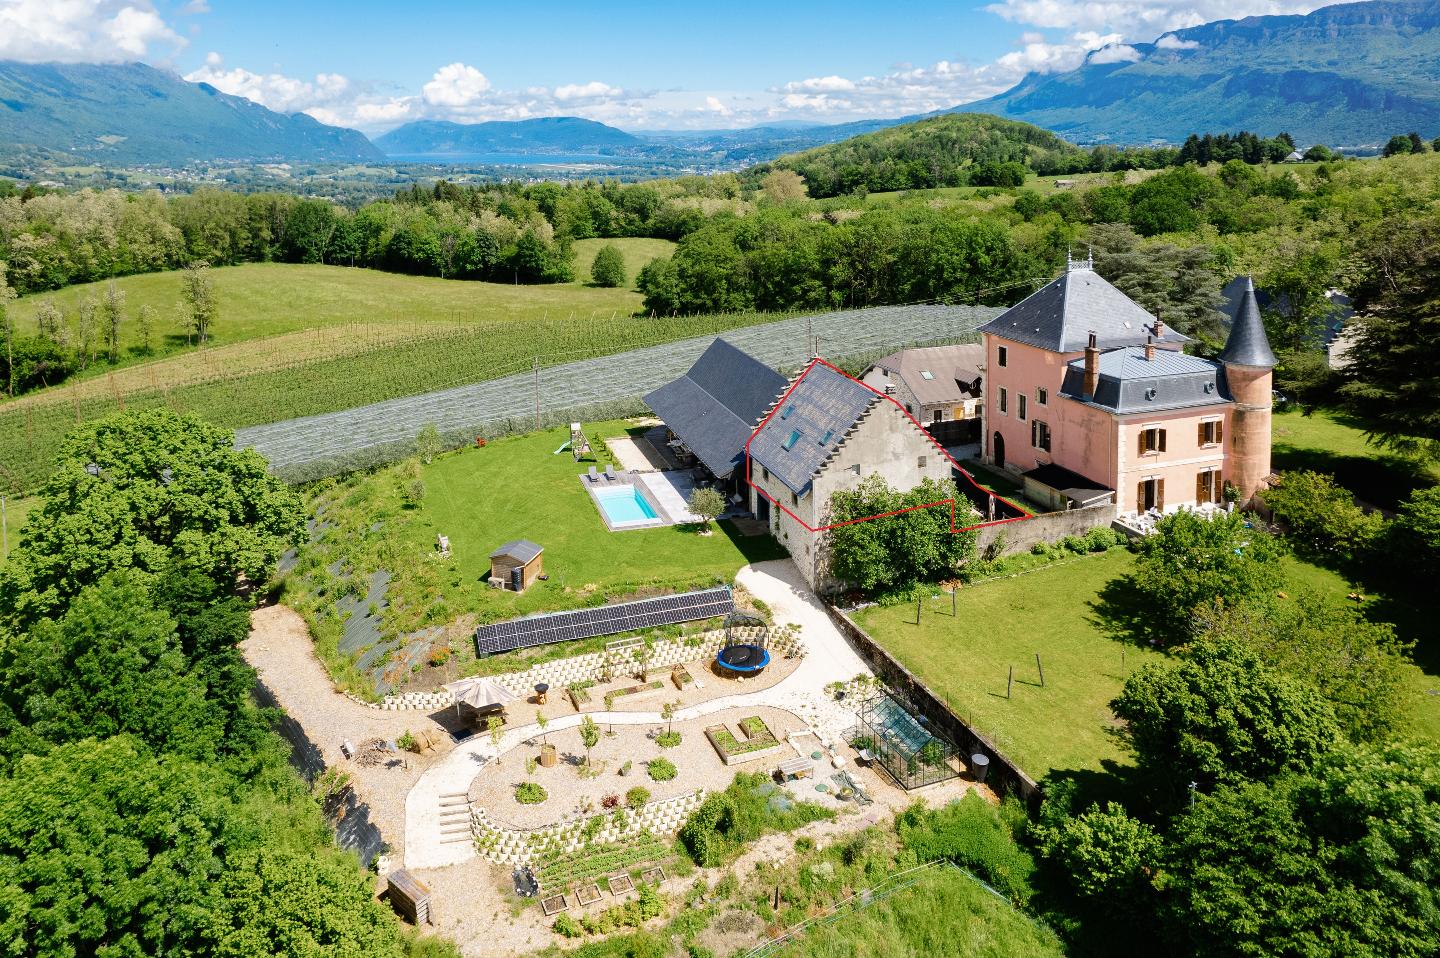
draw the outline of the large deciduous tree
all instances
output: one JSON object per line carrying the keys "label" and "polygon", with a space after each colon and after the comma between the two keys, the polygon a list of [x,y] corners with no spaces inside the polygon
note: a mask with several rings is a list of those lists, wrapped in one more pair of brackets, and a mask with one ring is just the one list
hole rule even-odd
{"label": "large deciduous tree", "polygon": [[928,478],[909,492],[896,491],[878,474],[864,479],[856,489],[837,492],[831,496],[826,524],[836,526],[827,532],[824,545],[831,573],[840,580],[865,590],[890,590],[956,573],[962,564],[975,555],[975,531],[952,531],[952,507],[957,529],[972,522],[973,511],[952,484]]}
{"label": "large deciduous tree", "polygon": [[1396,450],[1440,454],[1440,282],[1440,219],[1393,219],[1382,223],[1357,245],[1360,275],[1350,291],[1357,314],[1355,340],[1348,351],[1347,382],[1340,388],[1346,406],[1378,441]]}
{"label": "large deciduous tree", "polygon": [[1307,769],[1340,741],[1340,728],[1328,703],[1312,688],[1265,665],[1256,654],[1232,639],[1206,639],[1196,642],[1181,661],[1151,664],[1131,674],[1111,708],[1126,724],[1124,734],[1143,772],[1151,778],[1162,798],[1177,799],[1192,782],[1205,791],[1219,783],[1238,783]]}
{"label": "large deciduous tree", "polygon": [[1123,610],[1132,617],[1133,632],[1166,643],[1182,640],[1192,633],[1194,611],[1215,601],[1229,606],[1274,593],[1285,581],[1280,559],[1284,552],[1282,544],[1262,530],[1250,528],[1239,512],[1207,519],[1182,510],[1161,519],[1153,534],[1136,541],[1138,555],[1133,573],[1126,578],[1125,585],[1134,598],[1134,608]]}
{"label": "large deciduous tree", "polygon": [[167,409],[123,413],[80,428],[68,436],[57,455],[55,471],[41,488],[42,506],[31,514],[10,559],[0,570],[0,613],[20,623],[42,617],[111,570],[131,568],[156,574],[179,569],[199,571],[225,590],[233,590],[240,575],[255,583],[268,577],[283,549],[302,541],[305,520],[300,498],[267,472],[263,458],[251,450],[236,450],[232,432]]}
{"label": "large deciduous tree", "polygon": [[1228,786],[1204,797],[1173,826],[1166,868],[1160,878],[1164,923],[1178,951],[1204,958],[1284,955],[1409,958],[1435,955],[1440,932],[1440,750],[1414,745],[1331,755],[1310,773],[1286,777],[1275,783]]}
{"label": "large deciduous tree", "polygon": [[1175,328],[1189,335],[1217,341],[1222,338],[1220,305],[1223,280],[1216,257],[1210,249],[1201,245],[1182,247],[1167,242],[1142,240],[1128,225],[1103,223],[1091,227],[1089,235],[1097,272],[1134,300]]}

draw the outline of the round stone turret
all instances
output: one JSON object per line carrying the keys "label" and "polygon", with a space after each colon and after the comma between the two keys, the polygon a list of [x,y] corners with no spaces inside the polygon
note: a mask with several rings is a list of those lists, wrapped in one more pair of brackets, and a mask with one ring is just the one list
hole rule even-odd
{"label": "round stone turret", "polygon": [[1247,277],[1246,287],[1225,347],[1218,359],[1224,366],[1229,393],[1235,404],[1230,429],[1231,447],[1226,469],[1227,479],[1238,490],[1240,503],[1249,502],[1271,472],[1273,369],[1277,362],[1265,332],[1252,281]]}

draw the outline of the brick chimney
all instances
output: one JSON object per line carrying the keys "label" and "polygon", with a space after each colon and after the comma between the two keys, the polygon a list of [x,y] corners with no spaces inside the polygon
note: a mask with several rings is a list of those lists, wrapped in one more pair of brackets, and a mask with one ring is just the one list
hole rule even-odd
{"label": "brick chimney", "polygon": [[1155,357],[1155,347],[1153,337],[1147,337],[1147,341],[1144,348],[1144,357],[1146,361],[1153,361]]}
{"label": "brick chimney", "polygon": [[1090,331],[1087,345],[1085,349],[1083,395],[1083,399],[1093,399],[1098,386],[1098,369],[1099,353],[1096,332]]}
{"label": "brick chimney", "polygon": [[1166,329],[1164,322],[1157,311],[1156,318],[1153,327],[1154,337],[1157,339],[1163,339]]}

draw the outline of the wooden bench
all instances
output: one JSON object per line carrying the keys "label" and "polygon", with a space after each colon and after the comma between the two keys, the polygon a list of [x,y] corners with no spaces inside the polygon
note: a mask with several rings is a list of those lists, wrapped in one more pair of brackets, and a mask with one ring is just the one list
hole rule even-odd
{"label": "wooden bench", "polygon": [[810,760],[803,758],[795,758],[780,763],[778,767],[782,780],[792,780],[811,777],[813,773],[813,766]]}

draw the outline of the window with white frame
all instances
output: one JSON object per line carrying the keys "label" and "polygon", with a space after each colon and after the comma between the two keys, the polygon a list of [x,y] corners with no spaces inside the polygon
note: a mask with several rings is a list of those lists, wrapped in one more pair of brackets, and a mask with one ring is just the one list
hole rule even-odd
{"label": "window with white frame", "polygon": [[1002,387],[998,391],[998,400],[999,412],[1002,414],[1008,414],[1008,392],[1006,388]]}
{"label": "window with white frame", "polygon": [[1048,405],[1048,390],[1042,387],[1036,389],[1036,401],[1037,405],[1042,406]]}

